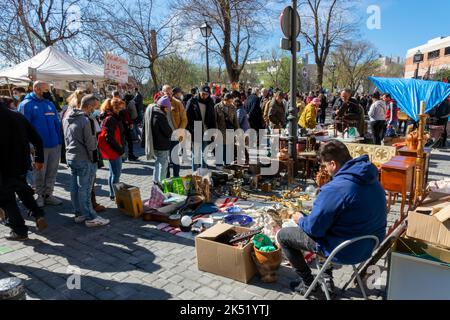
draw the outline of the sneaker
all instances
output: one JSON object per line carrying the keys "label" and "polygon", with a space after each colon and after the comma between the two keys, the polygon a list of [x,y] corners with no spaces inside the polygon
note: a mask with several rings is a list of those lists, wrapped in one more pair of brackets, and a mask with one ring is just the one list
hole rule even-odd
{"label": "sneaker", "polygon": [[5,211],[1,208],[0,209],[0,223],[3,223],[6,219],[6,215]]}
{"label": "sneaker", "polygon": [[48,225],[47,224],[44,218],[45,217],[40,217],[36,219],[36,226],[38,231],[41,232],[46,229]]}
{"label": "sneaker", "polygon": [[40,195],[39,195],[36,201],[38,207],[40,208],[44,207],[44,197]]}
{"label": "sneaker", "polygon": [[74,219],[75,223],[81,223],[85,222],[86,219],[84,215],[78,215],[77,217],[76,215]]}
{"label": "sneaker", "polygon": [[97,204],[94,208],[94,209],[97,213],[102,212],[106,210],[106,207],[102,206],[104,205]]}
{"label": "sneaker", "polygon": [[20,235],[16,233],[13,231],[11,231],[9,235],[9,236],[6,237],[7,240],[14,241],[24,241],[28,239],[28,235]]}
{"label": "sneaker", "polygon": [[63,204],[61,203],[63,202],[59,199],[53,196],[54,195],[50,195],[45,198],[45,204],[56,206]]}
{"label": "sneaker", "polygon": [[110,223],[110,221],[109,219],[105,219],[101,217],[98,216],[98,217],[92,220],[89,220],[85,221],[85,225],[88,227],[93,227],[102,226],[106,225]]}
{"label": "sneaker", "polygon": [[[291,290],[296,292],[300,294],[301,295],[305,295],[308,290],[310,285],[312,282],[308,284],[306,283],[301,279],[297,280],[290,283],[290,286]],[[318,293],[319,293],[319,284],[317,284],[315,288],[312,290],[311,294],[314,295]]]}

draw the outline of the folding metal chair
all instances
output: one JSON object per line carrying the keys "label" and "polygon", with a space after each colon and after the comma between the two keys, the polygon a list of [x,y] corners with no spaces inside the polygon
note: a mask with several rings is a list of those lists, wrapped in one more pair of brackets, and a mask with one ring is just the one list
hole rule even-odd
{"label": "folding metal chair", "polygon": [[[304,298],[307,298],[311,293],[319,282],[320,282],[322,289],[326,296],[327,300],[331,300],[330,293],[326,285],[323,275],[327,268],[333,264],[338,265],[348,265],[332,262],[333,259],[342,249],[359,241],[371,239],[375,242],[374,248],[373,248],[371,256],[364,260],[358,263],[352,264],[353,271],[352,278],[356,277],[359,286],[363,296],[366,301],[367,299],[367,294],[366,294],[362,280],[359,274],[359,270],[362,265],[370,258],[375,250],[379,245],[379,240],[377,236],[370,235],[358,237],[350,240],[345,241],[335,248],[326,260],[324,264],[320,268],[319,256],[316,254],[314,259],[316,266],[319,271],[317,275],[310,286],[307,292],[305,293]],[[358,264],[358,267],[355,265]]]}

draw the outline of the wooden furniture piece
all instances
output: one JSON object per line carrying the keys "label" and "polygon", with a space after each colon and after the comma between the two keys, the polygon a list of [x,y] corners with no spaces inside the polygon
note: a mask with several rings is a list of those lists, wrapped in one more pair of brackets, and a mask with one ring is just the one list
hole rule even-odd
{"label": "wooden furniture piece", "polygon": [[279,174],[284,171],[287,173],[287,180],[288,184],[290,184],[294,183],[294,162],[292,159],[284,160],[275,159],[271,159],[272,165],[273,166],[275,162],[278,162],[278,170],[277,174]]}
{"label": "wooden furniture piece", "polygon": [[[428,183],[429,168],[431,155],[431,148],[424,148],[423,157],[424,160],[422,169],[424,173],[423,190],[426,190]],[[404,156],[417,158],[418,154],[417,155],[417,150],[411,150],[407,148],[409,147],[404,147],[400,149],[399,148],[398,153],[399,155]]]}
{"label": "wooden furniture piece", "polygon": [[298,156],[299,166],[299,170],[303,172],[303,177],[305,181],[310,178],[314,180],[314,174],[312,170],[313,167],[318,163],[317,152],[313,151],[308,152],[304,152],[298,153],[297,158]]}
{"label": "wooden furniture piece", "polygon": [[414,197],[414,177],[416,162],[415,158],[400,156],[396,156],[389,161],[381,165],[381,183],[383,187],[388,193],[388,209],[390,210],[392,199],[391,201],[392,195],[400,193],[402,197],[401,207],[400,212],[402,218],[405,214],[404,212],[406,201],[407,193],[410,192],[409,203],[410,208]]}
{"label": "wooden furniture piece", "polygon": [[371,162],[375,164],[378,168],[382,164],[387,162],[397,155],[397,151],[395,147],[388,146],[384,146],[369,144],[349,143],[345,143],[353,159],[367,154]]}

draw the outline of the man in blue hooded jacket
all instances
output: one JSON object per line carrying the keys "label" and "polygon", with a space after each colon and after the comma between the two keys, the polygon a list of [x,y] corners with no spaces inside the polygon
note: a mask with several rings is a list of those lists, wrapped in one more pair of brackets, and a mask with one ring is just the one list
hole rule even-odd
{"label": "man in blue hooded jacket", "polygon": [[[291,283],[291,289],[301,294],[305,294],[313,280],[311,271],[303,257],[303,251],[315,252],[327,257],[340,244],[344,241],[367,235],[374,235],[378,237],[381,243],[385,236],[387,221],[385,192],[378,180],[378,170],[370,161],[367,155],[352,159],[345,144],[336,140],[332,140],[320,148],[319,155],[329,174],[333,177],[331,181],[322,187],[314,204],[311,214],[305,217],[296,214],[293,219],[300,227],[284,228],[279,231],[277,238],[283,252],[288,259],[300,278]],[[358,242],[344,249],[334,258],[334,262],[344,264],[356,264],[369,258],[374,248],[374,241],[368,240]],[[328,289],[333,290],[332,270],[330,268],[325,279]]]}
{"label": "man in blue hooded jacket", "polygon": [[40,171],[34,170],[33,175],[36,192],[38,196],[37,201],[38,206],[42,208],[45,204],[54,205],[61,205],[61,200],[53,196],[53,192],[60,160],[62,139],[61,134],[61,123],[55,105],[50,101],[44,98],[44,94],[49,91],[49,84],[40,81],[36,81],[33,86],[33,92],[27,95],[18,107],[18,111],[24,115],[37,131],[41,137],[44,143],[44,168]]}

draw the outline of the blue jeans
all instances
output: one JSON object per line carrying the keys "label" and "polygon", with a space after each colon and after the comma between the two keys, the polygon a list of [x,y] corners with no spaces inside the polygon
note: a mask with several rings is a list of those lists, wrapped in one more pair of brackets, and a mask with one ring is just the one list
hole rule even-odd
{"label": "blue jeans", "polygon": [[155,155],[156,159],[155,164],[153,175],[153,182],[161,184],[164,179],[166,178],[168,169],[170,150],[155,150]]}
{"label": "blue jeans", "polygon": [[113,160],[108,160],[109,164],[109,176],[108,181],[110,192],[110,197],[114,197],[115,196],[113,186],[114,184],[119,183],[122,167],[122,157],[117,158],[119,159]]}
{"label": "blue jeans", "polygon": [[77,216],[83,214],[87,220],[95,219],[97,216],[92,206],[91,198],[91,194],[93,182],[97,168],[97,164],[86,160],[67,160],[67,163],[71,170],[72,177],[71,182],[71,199],[74,211]]}
{"label": "blue jeans", "polygon": [[204,155],[205,155],[204,151],[207,146],[208,146],[209,142],[207,141],[202,141],[201,151],[200,154],[201,160],[201,164],[199,164],[195,163],[195,152],[197,151],[194,146],[194,143],[192,146],[192,171],[194,172],[199,168],[206,168],[207,166],[205,162]]}
{"label": "blue jeans", "polygon": [[[169,162],[172,166],[173,170],[173,177],[179,177],[180,175],[180,165],[173,162],[172,159],[172,153],[173,149],[180,143],[177,141],[171,141],[171,147],[169,151]],[[168,168],[167,173],[167,178],[170,178],[170,171]]]}

